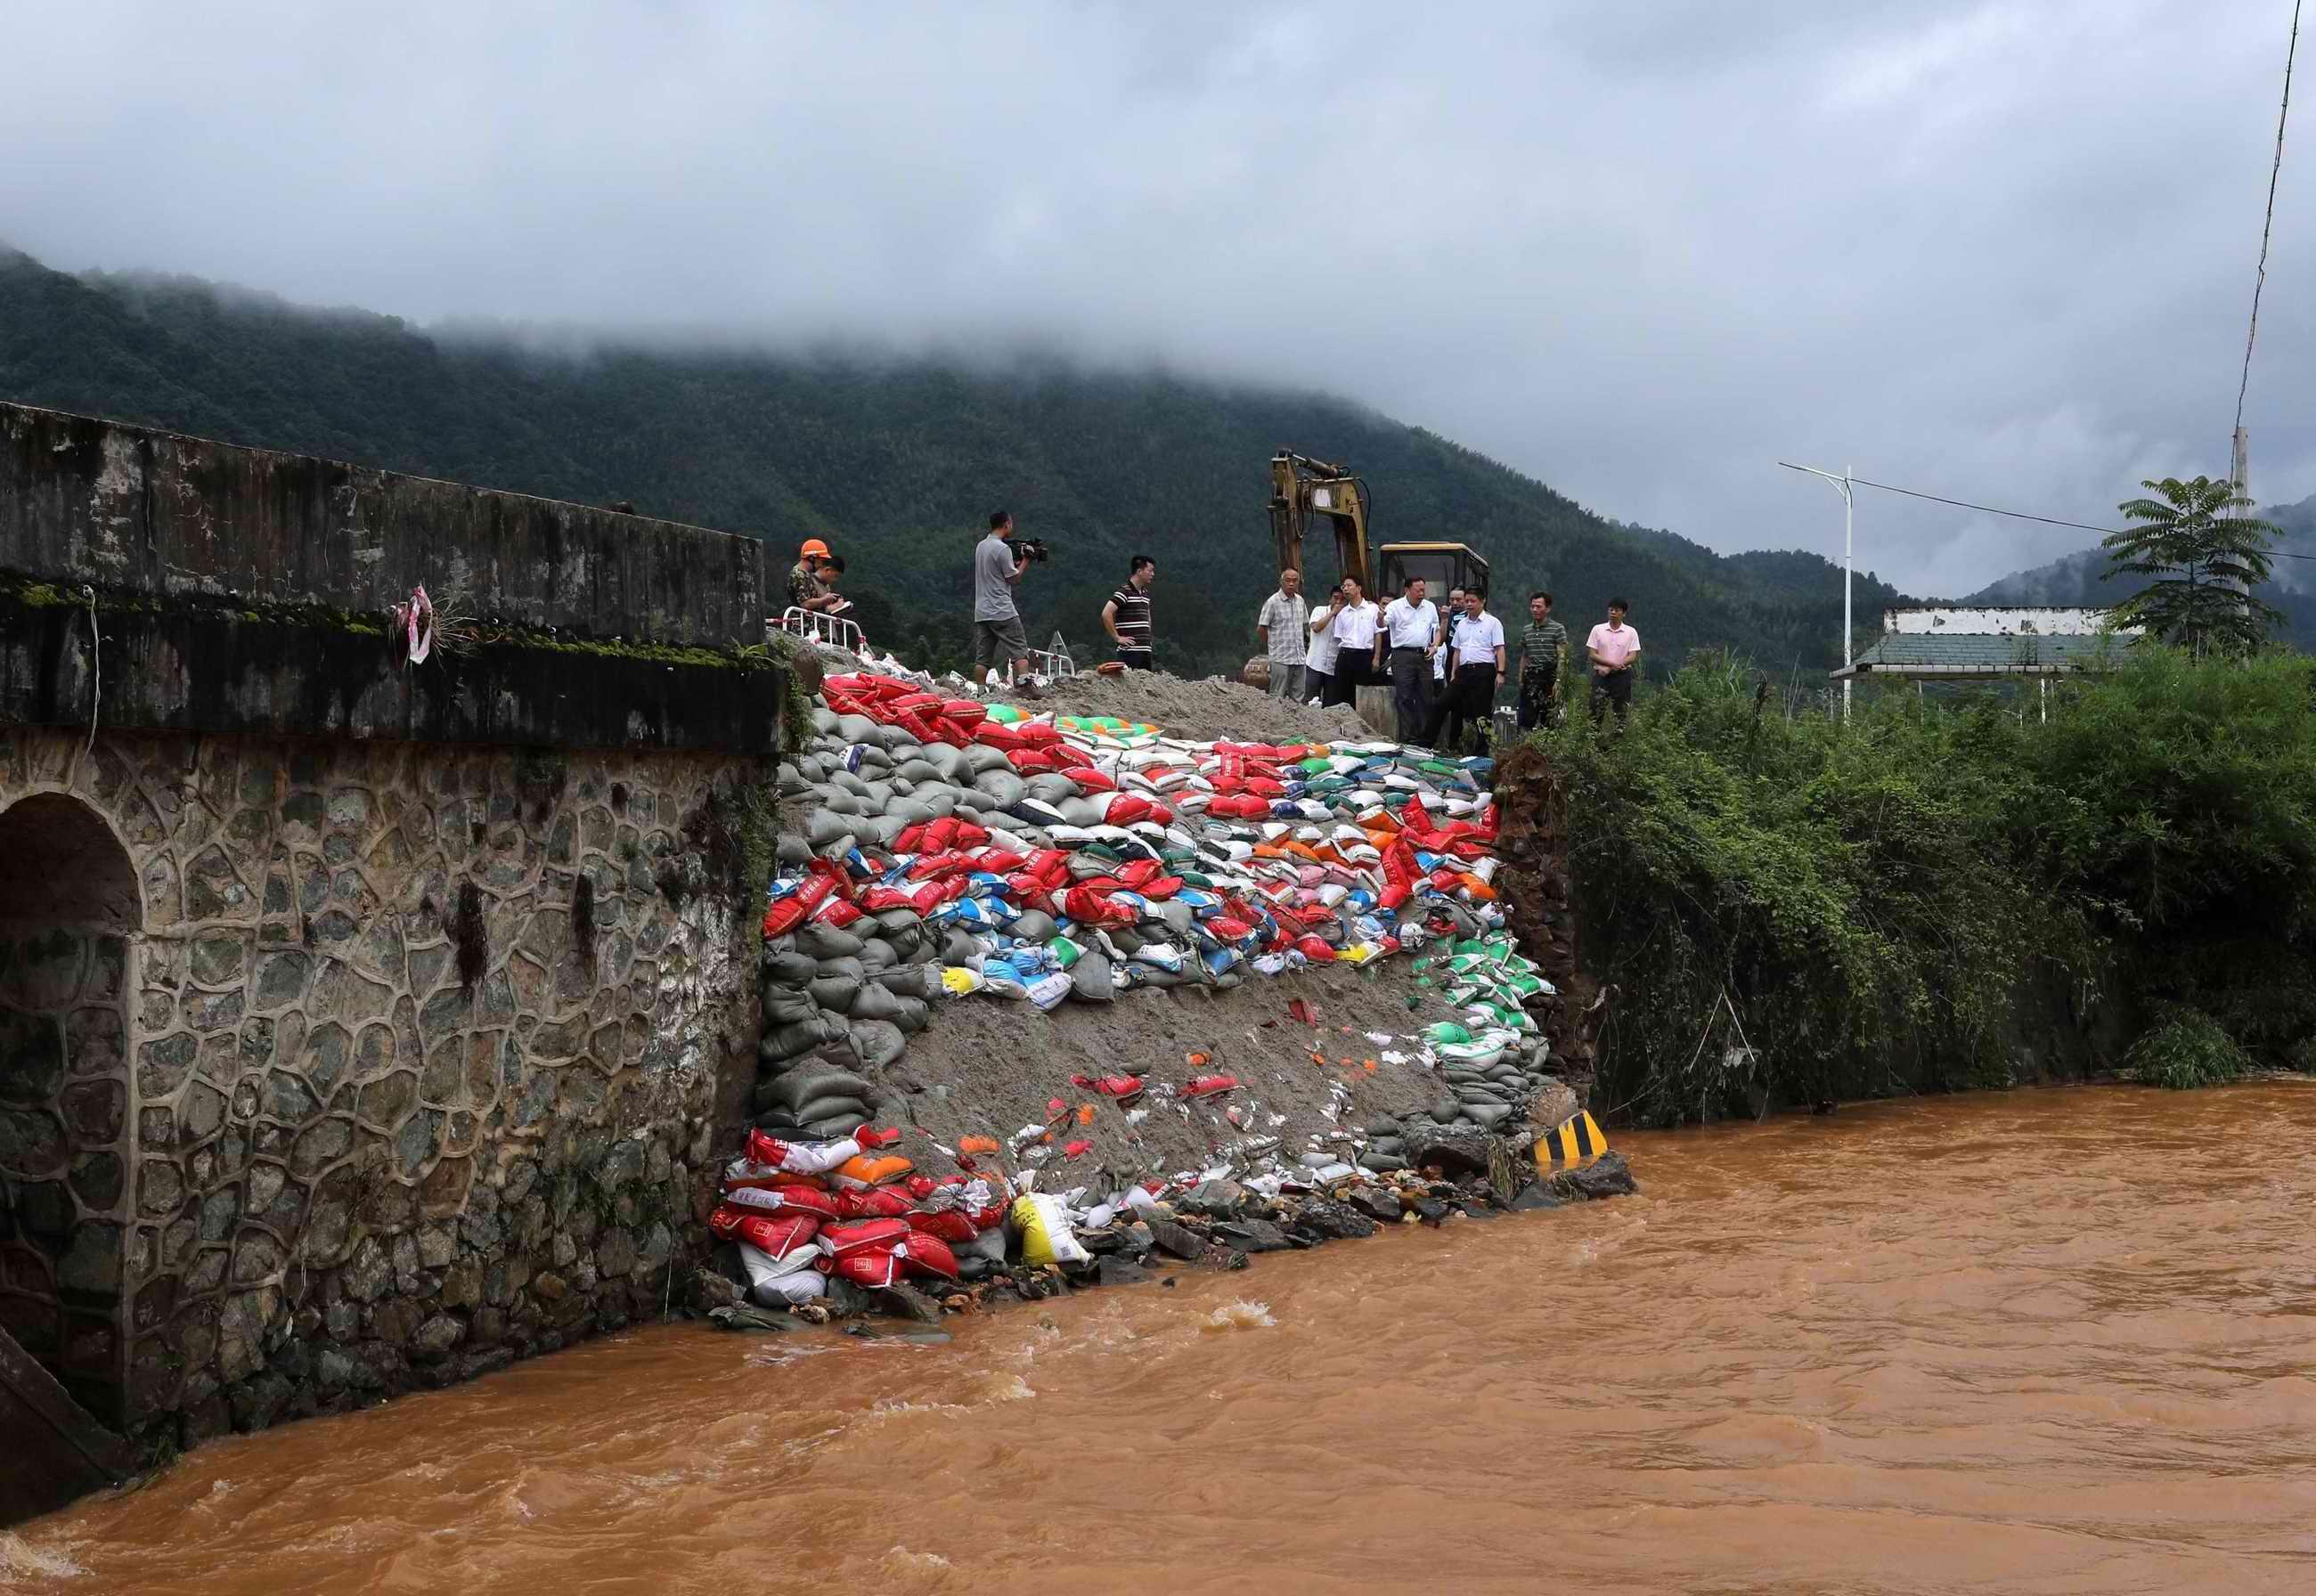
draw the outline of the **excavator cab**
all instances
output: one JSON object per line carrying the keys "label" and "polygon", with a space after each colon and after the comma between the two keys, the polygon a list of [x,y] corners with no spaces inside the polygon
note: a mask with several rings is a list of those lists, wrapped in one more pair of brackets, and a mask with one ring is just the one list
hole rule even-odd
{"label": "excavator cab", "polygon": [[1448,541],[1409,541],[1370,547],[1368,529],[1370,496],[1363,480],[1346,468],[1281,449],[1270,462],[1273,486],[1269,512],[1278,569],[1304,570],[1304,538],[1316,522],[1334,534],[1338,574],[1357,576],[1368,597],[1386,600],[1401,592],[1411,576],[1422,576],[1434,601],[1443,600],[1451,586],[1489,582],[1489,563],[1467,544]]}
{"label": "excavator cab", "polygon": [[1443,602],[1450,589],[1478,585],[1484,591],[1490,584],[1490,563],[1464,543],[1430,541],[1386,544],[1379,549],[1383,593],[1396,597],[1412,577],[1421,577],[1427,584],[1427,596],[1436,602]]}

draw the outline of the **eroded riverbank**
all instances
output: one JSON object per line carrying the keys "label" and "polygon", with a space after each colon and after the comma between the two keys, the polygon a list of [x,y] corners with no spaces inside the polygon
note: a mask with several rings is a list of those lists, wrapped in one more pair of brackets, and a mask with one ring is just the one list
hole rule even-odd
{"label": "eroded riverbank", "polygon": [[25,1592],[720,1591],[872,1580],[879,1590],[1240,1591],[1528,1590],[1566,1582],[1601,1591],[2300,1591],[2316,1581],[2316,1261],[2304,1238],[2316,1189],[2316,1087],[2285,1083],[2192,1094],[2081,1089],[1915,1101],[1710,1131],[1626,1137],[1642,1196],[1259,1259],[1247,1272],[1202,1274],[949,1322],[946,1345],[815,1334],[743,1340],[686,1325],[636,1332],[450,1390],[207,1447],[141,1493],[89,1502],[0,1541],[6,1583]]}

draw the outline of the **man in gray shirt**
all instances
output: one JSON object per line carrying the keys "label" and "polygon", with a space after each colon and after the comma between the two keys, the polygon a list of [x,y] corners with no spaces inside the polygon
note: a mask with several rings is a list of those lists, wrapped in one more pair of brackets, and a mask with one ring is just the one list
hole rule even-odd
{"label": "man in gray shirt", "polygon": [[1012,590],[1027,568],[1027,562],[1017,558],[1008,541],[1014,525],[1009,513],[1000,510],[991,513],[987,535],[975,545],[975,564],[972,674],[975,681],[984,680],[984,656],[990,666],[1010,660],[1015,678],[1026,678],[1029,673],[1026,637]]}

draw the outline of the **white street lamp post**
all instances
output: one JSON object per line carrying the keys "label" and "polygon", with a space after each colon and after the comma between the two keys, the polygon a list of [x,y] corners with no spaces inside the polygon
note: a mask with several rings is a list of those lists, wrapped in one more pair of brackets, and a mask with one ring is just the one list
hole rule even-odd
{"label": "white street lamp post", "polygon": [[1851,692],[1854,682],[1852,651],[1852,569],[1854,545],[1854,519],[1853,480],[1847,464],[1841,476],[1813,468],[1781,461],[1777,464],[1820,477],[1834,486],[1843,498],[1845,505],[1843,678],[1843,721],[1849,717]]}

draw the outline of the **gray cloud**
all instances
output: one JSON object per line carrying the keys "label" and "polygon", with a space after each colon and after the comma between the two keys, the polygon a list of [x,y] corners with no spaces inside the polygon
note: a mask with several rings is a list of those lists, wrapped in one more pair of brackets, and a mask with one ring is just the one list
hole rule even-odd
{"label": "gray cloud", "polygon": [[[820,337],[973,349],[1024,340],[1123,360],[1331,388],[1492,452],[1611,515],[1667,526],[1718,547],[1840,548],[1835,495],[1771,464],[1777,456],[2095,522],[2144,475],[2224,469],[2289,4],[2157,0],[1572,4],[790,6],[651,4],[309,6],[81,3],[12,18],[10,92],[0,99],[0,233],[58,267],[161,267],[430,320],[485,318],[781,342]],[[2315,348],[2316,155],[2288,151],[2250,406],[2255,486],[2269,500],[2316,491],[2316,424],[2298,398]],[[2080,545],[2084,537],[1861,495],[1859,562],[1916,591],[1955,592]]]}

